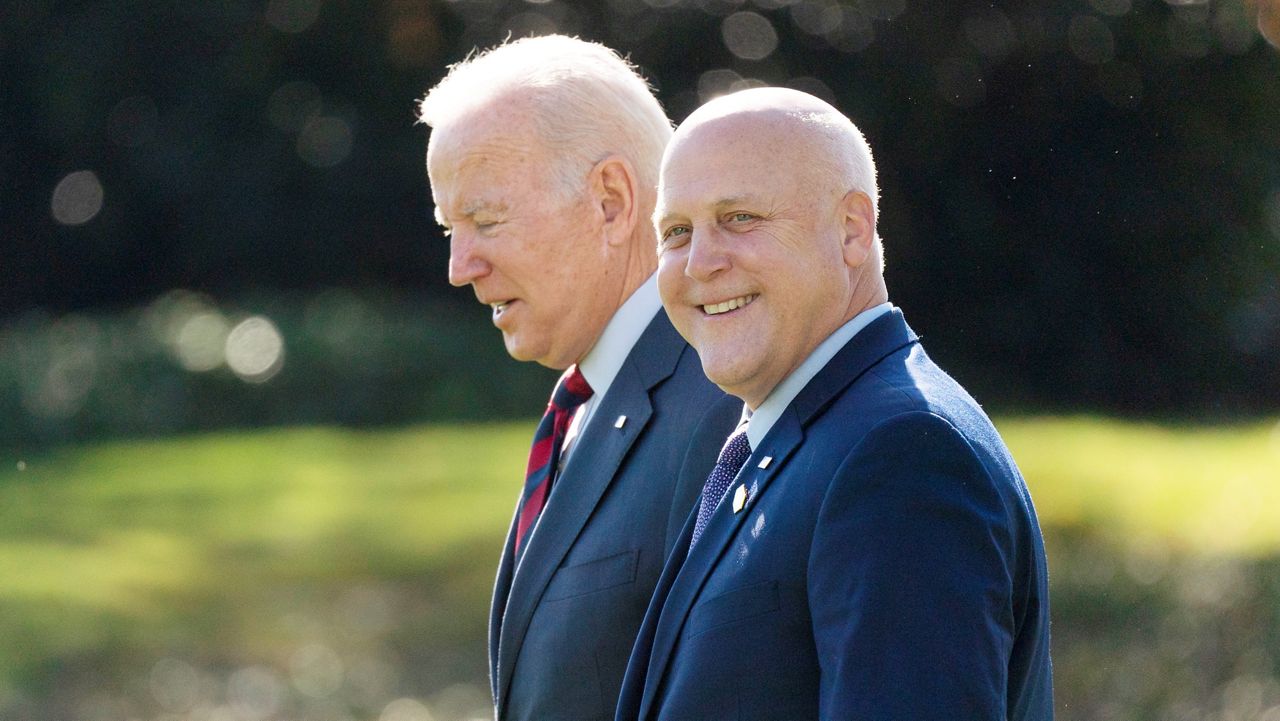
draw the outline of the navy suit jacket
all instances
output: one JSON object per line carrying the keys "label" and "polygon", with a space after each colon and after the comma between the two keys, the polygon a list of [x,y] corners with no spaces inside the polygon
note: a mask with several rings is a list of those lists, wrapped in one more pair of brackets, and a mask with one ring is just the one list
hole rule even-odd
{"label": "navy suit jacket", "polygon": [[661,569],[718,453],[720,442],[738,420],[742,404],[723,393],[703,377],[699,357],[675,331],[663,310],[658,312],[630,353],[578,438],[516,567],[512,555],[513,534],[509,532],[497,576],[490,617],[489,648],[491,688],[499,721],[611,719],[628,656]]}
{"label": "navy suit jacket", "polygon": [[[690,521],[662,576],[632,653],[616,719],[725,720],[1039,720],[1052,718],[1047,571],[1041,534],[1028,491],[1008,451],[978,404],[928,357],[896,308],[860,331],[799,393],[746,463],[696,545],[689,551]],[[745,504],[734,512],[737,486],[745,486]]]}

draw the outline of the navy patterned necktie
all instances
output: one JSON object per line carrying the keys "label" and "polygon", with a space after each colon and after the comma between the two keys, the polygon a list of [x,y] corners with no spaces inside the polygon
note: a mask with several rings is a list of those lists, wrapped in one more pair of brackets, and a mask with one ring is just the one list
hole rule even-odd
{"label": "navy patterned necktie", "polygon": [[691,549],[705,530],[713,513],[725,495],[730,485],[752,452],[746,433],[747,425],[743,424],[727,440],[719,455],[718,459],[704,485],[690,546]]}
{"label": "navy patterned necktie", "polygon": [[514,549],[515,558],[519,558],[520,549],[525,537],[546,503],[558,468],[561,449],[575,409],[591,397],[593,390],[578,369],[576,364],[565,371],[557,384],[547,408],[535,432],[527,466],[525,485],[517,524]]}

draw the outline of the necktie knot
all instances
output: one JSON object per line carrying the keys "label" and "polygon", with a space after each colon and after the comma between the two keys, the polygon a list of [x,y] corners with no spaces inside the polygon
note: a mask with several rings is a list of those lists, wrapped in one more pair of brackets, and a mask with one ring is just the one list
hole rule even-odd
{"label": "necktie knot", "polygon": [[718,456],[717,464],[732,468],[735,476],[752,452],[745,427],[730,436]]}
{"label": "necktie knot", "polygon": [[554,410],[565,411],[570,411],[588,400],[593,394],[593,390],[581,372],[576,363],[564,372],[552,396],[551,405]]}

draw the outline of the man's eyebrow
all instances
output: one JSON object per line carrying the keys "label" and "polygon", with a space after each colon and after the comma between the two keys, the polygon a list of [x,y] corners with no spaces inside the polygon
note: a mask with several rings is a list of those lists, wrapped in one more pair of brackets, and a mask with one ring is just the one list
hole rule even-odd
{"label": "man's eyebrow", "polygon": [[682,216],[673,212],[666,212],[661,215],[660,216],[656,210],[652,219],[655,226],[662,226]]}
{"label": "man's eyebrow", "polygon": [[463,216],[470,217],[484,211],[493,212],[504,212],[508,210],[508,205],[504,202],[499,202],[484,200],[477,200],[463,207]]}
{"label": "man's eyebrow", "polygon": [[[714,201],[711,206],[718,212],[730,207],[737,206],[744,203],[759,203],[760,199],[756,196],[748,194],[729,196]],[[660,208],[655,211],[654,218],[654,225],[660,226],[677,219],[683,218],[683,215],[675,212],[665,212],[660,215],[658,214],[662,209]]]}
{"label": "man's eyebrow", "polygon": [[[481,212],[504,213],[508,210],[508,205],[504,202],[496,202],[484,200],[478,200],[470,203],[463,207],[459,216],[460,218],[469,219]],[[436,206],[434,213],[437,222],[444,226],[448,225],[439,206]]]}
{"label": "man's eyebrow", "polygon": [[738,195],[725,197],[715,202],[713,206],[718,210],[722,210],[728,207],[739,205],[745,203],[754,203],[759,201],[759,197],[749,194]]}

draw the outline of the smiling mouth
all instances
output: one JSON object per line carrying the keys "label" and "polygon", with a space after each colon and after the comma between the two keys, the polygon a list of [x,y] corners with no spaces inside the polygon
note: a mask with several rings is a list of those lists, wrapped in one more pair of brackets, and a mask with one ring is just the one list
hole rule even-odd
{"label": "smiling mouth", "polygon": [[757,298],[759,294],[751,294],[742,296],[718,303],[702,305],[701,308],[706,315],[717,315],[721,314],[744,307],[752,302]]}

